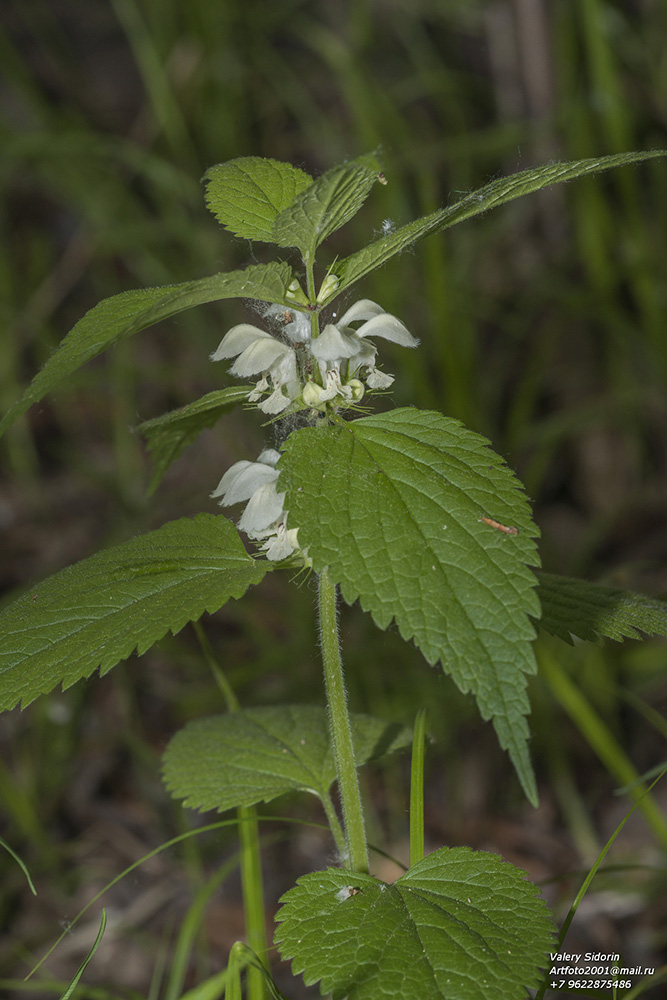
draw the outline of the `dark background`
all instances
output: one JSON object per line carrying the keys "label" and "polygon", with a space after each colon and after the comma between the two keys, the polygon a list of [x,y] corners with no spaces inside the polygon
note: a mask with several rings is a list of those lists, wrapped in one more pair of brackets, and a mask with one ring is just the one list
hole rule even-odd
{"label": "dark background", "polygon": [[[449,0],[355,0],[350,3],[175,0],[2,0],[0,7],[1,260],[0,409],[6,410],[75,321],[101,298],[130,288],[182,281],[268,259],[271,251],[230,238],[204,209],[200,178],[209,165],[246,154],[284,158],[316,174],[351,156],[380,149],[389,185],[375,188],[359,216],[325,245],[320,257],[348,254],[369,241],[387,219],[399,226],[497,177],[541,163],[667,145],[667,6],[658,0]],[[455,227],[395,259],[354,290],[399,316],[422,342],[418,352],[382,352],[397,379],[394,402],[439,409],[489,437],[520,475],[535,505],[545,568],[667,596],[666,162],[656,161],[542,192]],[[541,788],[540,810],[528,808],[490,728],[447,679],[390,631],[381,635],[357,608],[343,611],[344,650],[352,707],[408,722],[423,702],[432,709],[426,824],[431,847],[462,843],[497,851],[531,871],[562,918],[586,870],[629,806],[614,790],[665,759],[665,641],[600,648],[538,640],[542,675],[531,685],[533,753]],[[0,720],[0,834],[27,860],[40,892],[33,900],[14,861],[2,855],[0,977],[23,976],[85,903],[112,877],[160,843],[201,821],[167,800],[159,781],[159,753],[184,720],[223,708],[190,629],[109,673]],[[80,558],[186,513],[218,510],[208,496],[231,461],[254,456],[268,439],[257,418],[239,412],[202,435],[148,500],[149,465],[136,425],[225,383],[225,372],[207,360],[227,327],[252,316],[234,302],[196,309],[139,335],[86,367],[0,441],[0,584],[6,596]],[[235,847],[233,833],[191,839],[150,862],[103,897],[115,917],[85,982],[107,984],[107,996],[180,996],[177,978],[164,971],[189,907]],[[274,578],[206,622],[208,635],[244,705],[321,699],[312,587]],[[598,877],[572,930],[567,949],[615,951],[656,966],[665,961],[664,796],[658,785],[653,810],[638,810],[613,848],[614,869]],[[224,966],[226,950],[243,931],[234,876],[213,894],[184,973],[190,986]],[[332,861],[324,834],[273,823],[266,852],[267,895],[272,905],[299,873]],[[394,760],[368,777],[371,838],[406,856],[407,763]],[[49,974],[67,982],[92,942],[101,904],[96,904],[48,962]],[[307,801],[269,810],[322,820]]]}

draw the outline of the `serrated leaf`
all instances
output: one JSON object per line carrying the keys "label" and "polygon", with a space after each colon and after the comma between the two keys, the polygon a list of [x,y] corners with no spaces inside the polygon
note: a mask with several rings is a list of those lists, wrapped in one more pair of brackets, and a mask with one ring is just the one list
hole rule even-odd
{"label": "serrated leaf", "polygon": [[[185,799],[184,806],[204,810],[216,808],[220,811],[267,802],[289,791],[306,791],[325,797],[336,777],[336,772],[325,709],[315,706],[293,705],[254,708],[191,722],[170,741],[163,758],[163,779],[173,797]],[[409,745],[411,737],[410,729],[365,715],[351,714],[351,721],[357,765]]]}
{"label": "serrated leaf", "polygon": [[543,609],[539,627],[572,645],[574,636],[585,640],[600,642],[607,638],[620,641],[626,638],[638,639],[650,635],[667,636],[667,603],[641,594],[614,588],[592,582],[539,571],[537,575],[539,583],[538,594]]}
{"label": "serrated leaf", "polygon": [[185,624],[200,617],[204,611],[215,612],[231,598],[239,598],[272,567],[267,561],[255,561],[247,554],[233,524],[223,517],[202,513],[191,519],[185,518],[90,557],[45,580],[0,613],[0,710],[11,709],[21,700],[23,707],[61,682],[64,690],[99,667],[101,676],[133,652],[143,653],[168,632],[177,633]]}
{"label": "serrated leaf", "polygon": [[298,194],[313,183],[313,179],[305,172],[288,163],[256,157],[244,157],[211,167],[204,176],[206,184],[206,204],[218,221],[238,237],[267,242],[276,242],[273,237],[273,228],[275,220],[294,200]]}
{"label": "serrated leaf", "polygon": [[240,297],[289,305],[285,292],[293,276],[291,268],[285,262],[274,262],[264,265],[253,265],[244,270],[210,276],[206,278],[174,285],[128,291],[104,300],[83,316],[38,373],[20,399],[13,405],[0,422],[0,435],[21,415],[65,378],[118,341],[175,314],[198,305],[228,298]]}
{"label": "serrated leaf", "polygon": [[154,492],[168,468],[195,439],[203,429],[212,427],[222,415],[247,398],[250,389],[246,387],[229,387],[206,394],[193,403],[142,423],[137,429],[146,437],[148,450],[153,462],[153,473],[149,489],[149,495]]}
{"label": "serrated leaf", "polygon": [[[285,490],[290,527],[299,527],[299,544],[308,551],[317,572],[326,566],[348,604],[358,599],[382,629],[395,619],[403,639],[413,640],[431,665],[439,661],[463,692],[473,691],[483,719],[492,719],[502,747],[508,750],[529,799],[536,802],[536,791],[526,743],[529,735],[525,715],[529,712],[525,675],[536,672],[532,643],[535,633],[529,616],[539,617],[539,603],[533,589],[537,581],[529,566],[539,565],[534,536],[539,534],[518,480],[500,457],[491,450],[488,441],[439,413],[406,408],[332,427],[305,428],[290,435],[279,465],[279,490]],[[510,535],[501,527],[516,529]]]}
{"label": "serrated leaf", "polygon": [[283,247],[298,246],[304,257],[312,258],[316,249],[328,236],[341,227],[358,212],[378,178],[380,164],[373,155],[358,158],[328,171],[297,196],[293,203],[276,219],[273,231],[274,242]]}
{"label": "serrated leaf", "polygon": [[300,877],[296,886],[284,895],[276,919],[281,924],[274,937],[283,959],[291,959],[294,974],[302,973],[307,986],[319,982],[322,995],[331,993],[333,1000],[378,1000],[382,997],[409,1000],[516,1000],[540,982],[539,968],[546,966],[556,933],[549,912],[536,887],[525,879],[525,873],[495,855],[462,847],[442,848],[427,856],[391,885],[367,875],[333,868]]}
{"label": "serrated leaf", "polygon": [[661,156],[667,155],[667,150],[652,150],[619,154],[570,162],[557,162],[526,170],[507,177],[497,179],[468,195],[451,205],[412,222],[377,240],[338,263],[333,271],[339,279],[338,293],[383,264],[392,257],[430,235],[446,229],[461,221],[476,216],[515,199],[553,185],[591,174]]}

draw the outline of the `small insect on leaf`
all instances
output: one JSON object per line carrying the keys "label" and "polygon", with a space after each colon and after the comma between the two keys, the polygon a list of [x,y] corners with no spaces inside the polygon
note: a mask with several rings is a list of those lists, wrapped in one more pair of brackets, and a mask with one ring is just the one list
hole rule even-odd
{"label": "small insect on leaf", "polygon": [[355,886],[347,886],[340,889],[336,894],[336,899],[341,902],[346,900],[364,891],[360,888]]}
{"label": "small insect on leaf", "polygon": [[518,535],[519,532],[517,527],[513,526],[507,526],[491,518],[483,516],[478,520],[508,535]]}
{"label": "small insect on leaf", "polygon": [[387,185],[388,182],[383,172],[379,172],[377,176],[377,180],[383,185]]}

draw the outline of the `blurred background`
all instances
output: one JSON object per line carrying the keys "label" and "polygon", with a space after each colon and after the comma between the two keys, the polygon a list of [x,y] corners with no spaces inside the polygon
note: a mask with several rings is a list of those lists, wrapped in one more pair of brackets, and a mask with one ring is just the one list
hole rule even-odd
{"label": "blurred background", "polygon": [[[353,155],[380,150],[388,186],[375,188],[359,216],[323,246],[320,261],[350,254],[388,225],[405,223],[501,176],[545,162],[667,146],[667,7],[662,0],[309,0],[188,0],[2,0],[0,7],[0,228],[0,410],[6,410],[76,320],[102,298],[128,289],[183,281],[269,259],[271,250],[231,238],[205,210],[200,178],[210,165],[248,154],[287,160],[316,174]],[[441,410],[487,436],[517,471],[534,502],[545,568],[667,597],[667,163],[659,160],[547,190],[435,236],[392,261],[353,291],[395,313],[422,342],[418,352],[384,351],[386,369],[398,374],[394,402]],[[537,878],[562,919],[586,870],[637,794],[614,794],[666,758],[667,647],[662,640],[601,648],[538,640],[539,677],[531,683],[533,754],[542,791],[539,811],[525,805],[508,763],[469,700],[390,630],[383,635],[355,608],[342,612],[351,707],[410,722],[420,704],[430,704],[432,735],[426,825],[432,847],[461,843],[500,852]],[[93,894],[129,864],[174,835],[203,822],[167,800],[159,782],[159,756],[171,734],[188,719],[224,708],[190,628],[109,673],[0,719],[0,833],[27,861],[40,890],[34,900],[12,859],[0,855],[0,979],[24,975]],[[177,517],[218,508],[208,496],[231,461],[255,456],[269,438],[254,415],[230,415],[185,453],[150,500],[145,493],[151,470],[136,425],[227,383],[226,371],[207,360],[228,327],[254,317],[239,301],[194,309],[117,346],[37,407],[0,442],[0,587],[8,601],[18,589],[96,551]],[[103,991],[76,996],[173,998],[218,968],[242,927],[235,876],[215,887],[221,863],[235,850],[234,833],[195,837],[143,867],[103,897],[114,919],[86,980]],[[241,602],[206,620],[207,634],[244,705],[321,700],[312,587],[272,578]],[[624,951],[630,964],[667,963],[664,851],[667,844],[666,791],[659,786],[628,823],[568,939],[568,950]],[[332,861],[324,834],[267,823],[267,893],[271,907],[297,874]],[[368,777],[371,837],[406,858],[407,764],[397,759]],[[60,945],[35,993],[56,997],[93,940],[100,906]],[[175,972],[168,961],[191,907],[208,885],[211,899]],[[282,810],[321,821],[308,803],[289,803]]]}

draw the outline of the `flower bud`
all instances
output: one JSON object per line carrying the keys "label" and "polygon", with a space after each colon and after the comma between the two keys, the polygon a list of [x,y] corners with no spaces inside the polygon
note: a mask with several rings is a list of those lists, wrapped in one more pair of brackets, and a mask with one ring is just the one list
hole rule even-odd
{"label": "flower bud", "polygon": [[324,390],[312,380],[308,380],[305,384],[303,388],[302,396],[304,404],[308,407],[315,408],[319,408],[321,405],[321,397]]}
{"label": "flower bud", "polygon": [[338,288],[340,281],[334,274],[330,272],[325,277],[318,292],[316,301],[319,303],[325,302]]}
{"label": "flower bud", "polygon": [[351,391],[351,398],[353,402],[359,402],[363,397],[365,389],[363,384],[359,379],[353,378],[348,381],[347,386]]}
{"label": "flower bud", "polygon": [[299,304],[308,305],[309,301],[302,288],[297,278],[295,278],[289,283],[286,293],[286,298],[291,301],[299,303]]}

